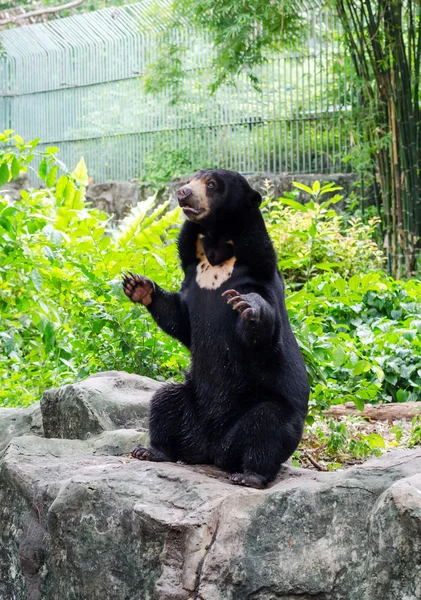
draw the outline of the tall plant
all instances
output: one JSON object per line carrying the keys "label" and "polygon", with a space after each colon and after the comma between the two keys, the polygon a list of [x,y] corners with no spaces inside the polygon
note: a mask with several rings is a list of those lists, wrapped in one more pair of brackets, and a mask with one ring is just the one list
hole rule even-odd
{"label": "tall plant", "polygon": [[375,3],[370,0],[334,0],[334,4],[340,17],[355,70],[362,84],[362,101],[366,109],[365,136],[370,142],[382,195],[382,216],[390,271],[397,276],[414,274],[417,249],[421,235],[420,161],[421,157],[421,131],[419,82],[421,57],[421,6],[418,0],[380,0]]}

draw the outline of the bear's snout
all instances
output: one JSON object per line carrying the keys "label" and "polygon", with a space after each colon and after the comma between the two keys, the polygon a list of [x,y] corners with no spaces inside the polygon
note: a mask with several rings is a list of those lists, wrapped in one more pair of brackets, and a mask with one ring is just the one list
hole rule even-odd
{"label": "bear's snout", "polygon": [[203,184],[199,183],[199,186],[194,181],[192,185],[186,185],[180,188],[177,193],[177,197],[179,205],[182,208],[185,215],[188,219],[195,220],[202,217],[207,213],[208,207],[205,191]]}
{"label": "bear's snout", "polygon": [[177,194],[177,198],[180,204],[192,195],[192,190],[189,186],[184,186],[178,190]]}

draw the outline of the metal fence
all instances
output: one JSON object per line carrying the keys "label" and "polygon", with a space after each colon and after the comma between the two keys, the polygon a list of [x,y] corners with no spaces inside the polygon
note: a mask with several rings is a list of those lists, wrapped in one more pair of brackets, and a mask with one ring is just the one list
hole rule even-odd
{"label": "metal fence", "polygon": [[3,57],[0,61],[0,130],[13,129],[26,140],[41,138],[41,148],[59,146],[61,160],[71,168],[84,155],[91,176],[97,181],[138,178],[149,179],[162,170],[187,171],[205,166],[237,169],[242,172],[281,172],[322,173],[342,170],[341,158],[348,153],[349,137],[348,119],[352,105],[352,97],[337,25],[332,15],[317,7],[306,10],[308,41],[303,52],[274,54],[256,71],[261,83],[261,92],[254,89],[246,75],[242,74],[233,86],[223,86],[214,95],[210,94],[212,46],[207,35],[192,31],[187,23],[174,33],[176,43],[182,48],[186,76],[182,84],[182,99],[174,105],[170,88],[153,95],[144,93],[143,82],[144,71],[159,53],[162,34],[160,12],[168,10],[167,0],[146,0],[140,3],[106,9],[3,32],[1,38]]}

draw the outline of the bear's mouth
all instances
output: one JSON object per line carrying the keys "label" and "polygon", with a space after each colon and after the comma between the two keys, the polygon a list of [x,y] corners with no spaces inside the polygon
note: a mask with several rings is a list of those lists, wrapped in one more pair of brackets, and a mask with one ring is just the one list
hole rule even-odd
{"label": "bear's mouth", "polygon": [[183,210],[184,214],[187,216],[192,215],[196,216],[202,213],[206,209],[198,207],[194,207],[185,200],[179,200],[179,205]]}

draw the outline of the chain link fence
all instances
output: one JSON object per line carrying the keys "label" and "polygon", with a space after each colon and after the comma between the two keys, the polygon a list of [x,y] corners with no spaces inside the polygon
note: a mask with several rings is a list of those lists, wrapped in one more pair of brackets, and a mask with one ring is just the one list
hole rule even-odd
{"label": "chain link fence", "polygon": [[341,160],[349,151],[351,118],[353,103],[351,79],[348,73],[338,25],[330,13],[317,6],[305,9],[308,38],[301,51],[270,55],[267,62],[256,70],[262,91],[255,90],[246,74],[240,75],[235,86],[224,85],[214,94],[210,94],[212,45],[206,34],[192,30],[187,23],[173,33],[175,43],[182,49],[183,65],[186,75],[182,82],[182,99],[174,104],[170,87],[156,94],[145,94],[143,83],[145,71],[160,53],[163,30],[160,15],[170,8],[167,0],[145,0],[144,2],[98,11],[5,31],[1,34],[2,54],[0,61],[0,130],[13,129],[26,140],[41,138],[41,148],[59,146],[61,160],[71,169],[83,155],[94,181],[142,179],[151,180],[166,169],[185,172],[204,167],[218,167],[238,170],[244,173],[262,172],[329,173],[345,170]]}

